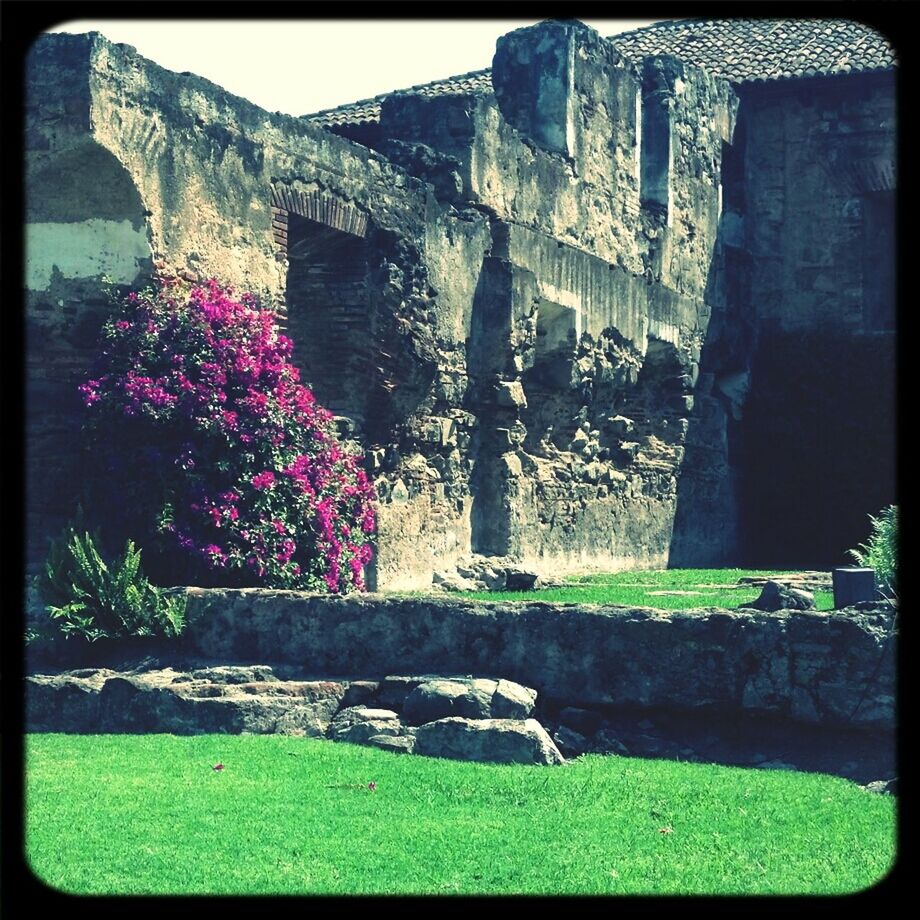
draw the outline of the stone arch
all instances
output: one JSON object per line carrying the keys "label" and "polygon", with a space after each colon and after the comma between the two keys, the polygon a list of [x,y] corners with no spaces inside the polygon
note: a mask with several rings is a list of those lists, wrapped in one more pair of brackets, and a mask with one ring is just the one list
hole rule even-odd
{"label": "stone arch", "polygon": [[117,283],[130,284],[152,264],[152,248],[145,204],[131,174],[112,153],[95,142],[89,141],[51,154],[36,156],[29,162],[26,205],[26,286],[31,291],[49,290],[55,276],[70,280],[99,278],[103,274]]}
{"label": "stone arch", "polygon": [[153,252],[145,202],[129,171],[111,152],[89,138],[55,151],[28,152],[25,221],[26,413],[27,565],[37,567],[47,552],[47,537],[56,535],[74,511],[82,475],[82,459],[75,446],[79,444],[82,415],[75,387],[89,376],[101,328],[112,307],[101,282],[103,277],[122,285],[136,286],[152,270]]}

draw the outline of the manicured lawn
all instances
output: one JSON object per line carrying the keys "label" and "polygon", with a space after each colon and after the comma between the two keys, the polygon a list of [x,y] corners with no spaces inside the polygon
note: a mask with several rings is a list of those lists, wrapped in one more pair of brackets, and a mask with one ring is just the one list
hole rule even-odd
{"label": "manicured lawn", "polygon": [[273,736],[89,736],[33,735],[27,738],[27,853],[36,875],[58,889],[82,893],[762,893],[850,892],[869,887],[885,875],[894,857],[895,802],[835,777],[594,755],[554,768],[470,764],[401,755],[325,741]]}
{"label": "manicured lawn", "polygon": [[[463,597],[493,600],[527,600],[650,607],[668,609],[689,609],[701,607],[721,607],[734,608],[756,599],[760,593],[760,587],[737,587],[738,579],[744,576],[768,576],[790,573],[759,570],[727,569],[668,569],[574,576],[564,579],[566,586],[527,592],[464,592]],[[833,610],[833,594],[829,591],[815,592],[816,607],[820,610]]]}

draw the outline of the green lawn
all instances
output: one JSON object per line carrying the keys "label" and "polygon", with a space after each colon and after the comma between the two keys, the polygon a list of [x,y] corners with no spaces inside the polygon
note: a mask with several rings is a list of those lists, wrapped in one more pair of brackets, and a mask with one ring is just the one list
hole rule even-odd
{"label": "green lawn", "polygon": [[885,875],[894,858],[895,802],[837,777],[592,755],[556,768],[486,765],[436,760],[323,741],[276,736],[89,736],[33,735],[27,738],[27,851],[33,869],[47,884],[74,893],[815,893],[850,892],[869,887]]}
{"label": "green lawn", "polygon": [[[668,609],[689,609],[703,607],[723,607],[734,608],[756,599],[760,593],[760,587],[736,587],[739,578],[745,576],[770,576],[789,572],[735,569],[668,569],[574,576],[564,579],[566,586],[526,592],[464,592],[462,597],[492,600],[527,600],[650,607]],[[833,594],[829,591],[820,591],[815,594],[817,610],[833,610]]]}

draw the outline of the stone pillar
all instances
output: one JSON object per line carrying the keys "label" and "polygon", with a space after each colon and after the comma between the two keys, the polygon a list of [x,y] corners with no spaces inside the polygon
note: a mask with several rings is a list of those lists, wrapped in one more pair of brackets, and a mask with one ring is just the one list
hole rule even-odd
{"label": "stone pillar", "polygon": [[524,365],[521,354],[528,342],[528,321],[538,297],[535,278],[530,272],[498,258],[486,258],[474,303],[468,352],[468,364],[472,388],[472,408],[479,421],[475,450],[476,460],[471,484],[473,495],[472,518],[472,548],[475,553],[518,556],[520,549],[520,528],[515,523],[520,516],[519,498],[521,466],[517,453],[527,433],[520,419],[520,410],[527,404],[519,377]]}

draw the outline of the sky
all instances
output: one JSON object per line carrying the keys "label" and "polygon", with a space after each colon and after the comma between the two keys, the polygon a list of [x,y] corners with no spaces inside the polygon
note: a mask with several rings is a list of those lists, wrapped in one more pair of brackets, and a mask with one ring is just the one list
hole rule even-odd
{"label": "sky", "polygon": [[[117,20],[74,20],[51,26],[48,32],[102,32],[109,40],[134,46],[140,54],[173,71],[195,73],[270,111],[300,116],[417,84],[490,67],[497,37],[509,31],[535,23],[537,19],[387,20]],[[656,20],[588,19],[584,22],[605,36],[650,24]]]}

